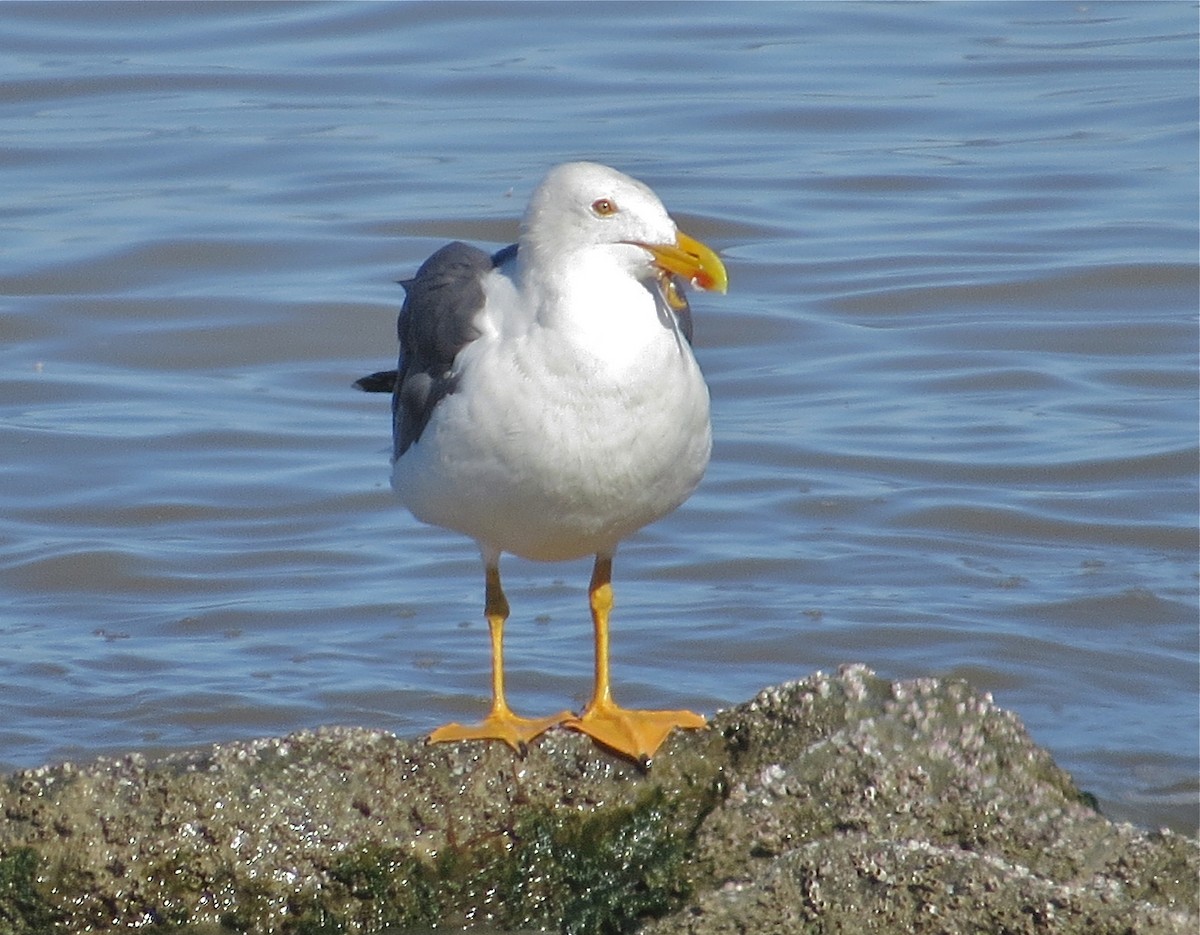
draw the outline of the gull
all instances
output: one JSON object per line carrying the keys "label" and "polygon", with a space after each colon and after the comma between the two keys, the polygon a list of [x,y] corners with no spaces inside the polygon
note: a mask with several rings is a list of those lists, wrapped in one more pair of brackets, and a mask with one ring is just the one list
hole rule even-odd
{"label": "gull", "polygon": [[[613,168],[577,161],[552,168],[531,195],[517,243],[492,254],[457,241],[440,248],[403,284],[407,295],[398,319],[399,368],[362,378],[359,388],[393,393],[392,487],[402,504],[419,520],[473,538],[482,558],[492,666],[490,711],[479,724],[450,723],[432,732],[430,741],[500,740],[523,754],[532,740],[555,725],[581,732],[612,751],[646,765],[673,728],[704,728],[704,716],[687,711],[630,710],[615,703],[610,679],[609,646],[613,558],[620,541],[677,508],[696,488],[708,463],[711,445],[708,389],[691,348],[691,317],[683,286],[725,292],[727,275],[715,251],[680,231],[651,188]],[[500,559],[503,552],[546,563],[594,556],[588,595],[594,635],[594,685],[591,699],[579,716],[567,710],[541,719],[520,717],[511,710],[505,696],[503,638],[510,609],[501,583]]]}

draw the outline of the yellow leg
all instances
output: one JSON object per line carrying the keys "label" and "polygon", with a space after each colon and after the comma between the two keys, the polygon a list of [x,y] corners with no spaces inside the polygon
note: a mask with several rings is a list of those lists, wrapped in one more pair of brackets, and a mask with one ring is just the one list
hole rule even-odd
{"label": "yellow leg", "polygon": [[563,726],[585,733],[604,746],[644,764],[648,762],[671,731],[675,728],[697,729],[706,726],[704,716],[683,710],[665,711],[632,710],[619,707],[612,698],[609,664],[609,618],[613,604],[611,580],[612,557],[597,556],[589,590],[589,596],[595,633],[595,680],[593,696],[581,717],[566,719]]}
{"label": "yellow leg", "polygon": [[529,719],[519,717],[510,710],[505,697],[503,657],[503,635],[504,625],[509,614],[509,606],[501,586],[498,566],[488,564],[486,568],[485,616],[488,622],[491,642],[492,672],[492,704],[489,714],[482,722],[472,725],[453,723],[437,728],[429,737],[430,742],[440,742],[470,740],[502,740],[523,756],[526,752],[528,743],[550,728],[560,724],[573,715],[565,711],[549,718]]}

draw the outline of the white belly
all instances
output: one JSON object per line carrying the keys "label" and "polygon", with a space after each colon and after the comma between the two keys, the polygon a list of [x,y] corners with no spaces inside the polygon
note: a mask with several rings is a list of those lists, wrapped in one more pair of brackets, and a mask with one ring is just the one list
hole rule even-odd
{"label": "white belly", "polygon": [[464,351],[463,374],[457,391],[441,400],[422,436],[393,466],[392,485],[402,502],[422,521],[460,531],[489,549],[541,560],[563,560],[596,553],[611,554],[620,540],[675,509],[697,487],[708,461],[711,444],[708,391],[690,349],[667,329],[624,363],[606,363],[572,348],[555,331],[537,329],[504,344],[482,337]]}

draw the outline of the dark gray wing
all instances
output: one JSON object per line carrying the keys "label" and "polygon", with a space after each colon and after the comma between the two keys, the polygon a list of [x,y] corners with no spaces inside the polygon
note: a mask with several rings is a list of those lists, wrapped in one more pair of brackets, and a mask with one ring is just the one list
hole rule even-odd
{"label": "dark gray wing", "polygon": [[[690,346],[693,342],[693,322],[690,308],[685,291],[685,282],[681,277],[673,275],[658,276],[652,283],[646,283],[646,288],[653,294],[660,321],[664,327],[670,328],[683,337]],[[379,374],[372,376],[384,376]]]}
{"label": "dark gray wing", "polygon": [[386,371],[363,378],[357,385],[368,391],[391,390],[393,395],[394,458],[399,458],[421,435],[439,401],[455,390],[458,377],[450,372],[460,351],[479,335],[473,320],[485,302],[481,278],[495,267],[503,251],[495,257],[459,241],[441,248],[422,264],[415,277],[401,282],[407,293],[397,323],[400,351],[398,371]]}
{"label": "dark gray wing", "polygon": [[376,372],[356,380],[353,385],[364,392],[380,392],[393,393],[398,372],[396,369]]}
{"label": "dark gray wing", "polygon": [[689,304],[684,291],[684,283],[680,277],[676,276],[673,278],[673,299],[668,301],[678,324],[680,330],[689,345],[693,344],[693,321]]}

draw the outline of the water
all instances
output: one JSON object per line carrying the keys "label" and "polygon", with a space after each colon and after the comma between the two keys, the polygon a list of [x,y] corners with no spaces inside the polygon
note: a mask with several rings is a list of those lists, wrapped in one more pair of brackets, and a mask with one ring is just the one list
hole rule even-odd
{"label": "water", "polygon": [[[749,698],[759,687],[858,660],[888,677],[960,675],[1013,710],[1113,817],[1193,831],[1197,824],[1197,18],[1194,4],[679,5],[19,5],[0,8],[0,296],[0,764],[4,769],[134,750],[148,753],[339,722],[414,735],[482,709],[488,664],[479,563],[470,543],[407,518],[387,490],[388,401],[351,390],[354,378],[392,363],[399,279],[448,238],[506,244],[531,187],[550,164],[581,157],[608,162],[653,184],[685,229],[723,251],[732,278],[730,295],[694,297],[698,354],[713,389],[716,450],[705,484],[684,508],[627,543],[617,560],[613,675],[624,703],[710,710]],[[506,560],[513,704],[531,715],[586,701],[591,669],[585,562],[549,566]]]}

